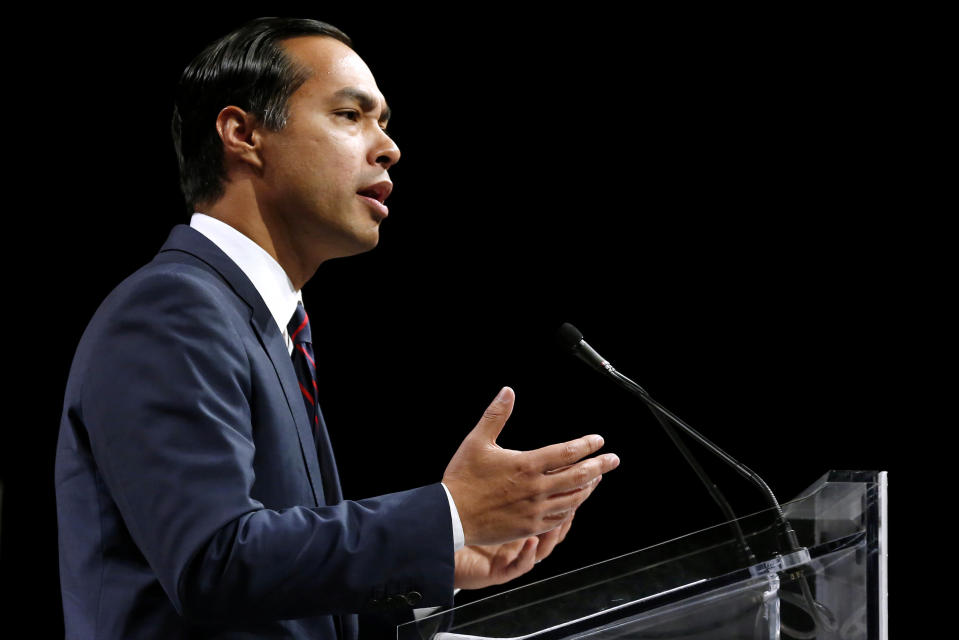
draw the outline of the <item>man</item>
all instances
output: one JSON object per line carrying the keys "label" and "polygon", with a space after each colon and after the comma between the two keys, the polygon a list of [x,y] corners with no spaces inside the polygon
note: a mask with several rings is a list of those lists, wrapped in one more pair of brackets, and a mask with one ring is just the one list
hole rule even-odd
{"label": "man", "polygon": [[358,613],[384,616],[391,624],[411,618],[414,607],[450,605],[454,587],[476,588],[507,581],[527,571],[566,535],[575,510],[619,460],[611,454],[585,459],[603,444],[596,435],[527,452],[503,450],[494,443],[512,408],[513,392],[504,387],[448,464],[441,483],[360,501],[343,501],[326,428],[317,404],[308,324],[299,291],[324,260],[364,252],[376,246],[391,187],[388,171],[401,154],[384,130],[390,113],[370,71],[336,28],[311,20],[259,19],[212,44],[185,70],[177,95],[173,125],[185,197],[194,214],[190,226],[177,226],[156,258],[116,288],[97,311],[79,344],[68,382],[56,464],[62,593],[69,638],[354,638]]}

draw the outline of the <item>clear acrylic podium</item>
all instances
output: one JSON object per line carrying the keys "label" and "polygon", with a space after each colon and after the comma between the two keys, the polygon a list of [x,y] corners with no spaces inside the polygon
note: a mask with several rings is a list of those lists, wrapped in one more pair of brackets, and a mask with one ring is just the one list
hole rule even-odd
{"label": "clear acrylic podium", "polygon": [[397,637],[406,640],[474,640],[478,638],[556,640],[565,639],[774,640],[789,638],[824,640],[888,640],[886,473],[871,471],[830,471],[782,509],[800,544],[794,551],[783,540],[776,510],[764,511],[580,569],[426,617],[397,627]]}

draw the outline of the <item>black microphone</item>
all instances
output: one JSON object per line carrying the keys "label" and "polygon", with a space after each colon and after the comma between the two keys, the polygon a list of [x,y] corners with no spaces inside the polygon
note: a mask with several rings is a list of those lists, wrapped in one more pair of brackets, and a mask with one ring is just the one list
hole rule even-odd
{"label": "black microphone", "polygon": [[602,373],[607,373],[611,374],[615,371],[607,360],[603,358],[584,341],[582,333],[569,323],[564,323],[558,330],[556,336],[559,343],[564,347],[572,351],[573,355],[579,358],[592,367]]}

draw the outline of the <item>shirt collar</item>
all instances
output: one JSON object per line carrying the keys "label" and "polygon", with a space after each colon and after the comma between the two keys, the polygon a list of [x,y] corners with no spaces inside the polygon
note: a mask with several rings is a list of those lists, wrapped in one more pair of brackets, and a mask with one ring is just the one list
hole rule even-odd
{"label": "shirt collar", "polygon": [[229,225],[213,217],[197,212],[191,216],[190,226],[205,236],[227,255],[248,277],[267,306],[287,344],[288,349],[292,349],[286,326],[296,310],[297,303],[302,301],[302,291],[297,291],[281,266],[270,254],[248,237]]}

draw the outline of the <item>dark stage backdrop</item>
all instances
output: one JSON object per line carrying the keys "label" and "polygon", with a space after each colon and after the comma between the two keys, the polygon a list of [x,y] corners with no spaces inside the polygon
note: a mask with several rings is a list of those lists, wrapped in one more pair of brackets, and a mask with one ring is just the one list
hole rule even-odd
{"label": "dark stage backdrop", "polygon": [[[490,11],[332,10],[271,5],[262,11],[197,17],[192,14],[61,15],[34,93],[43,127],[25,127],[34,206],[26,210],[31,239],[45,232],[43,280],[21,295],[45,305],[60,326],[40,350],[36,331],[26,324],[19,360],[32,363],[42,353],[43,383],[28,393],[33,410],[5,430],[2,536],[4,602],[36,604],[43,613],[37,638],[59,634],[60,620],[52,468],[62,394],[73,350],[97,304],[121,279],[151,258],[175,223],[186,222],[169,131],[172,90],[183,67],[206,43],[264,11],[326,19],[350,33],[393,108],[392,132],[403,153],[379,247],[368,254],[325,264],[304,290],[318,353],[323,404],[349,499],[437,482],[454,450],[501,386],[513,386],[518,402],[499,444],[528,449],[598,431],[623,461],[579,512],[567,541],[526,579],[539,579],[717,523],[722,516],[645,409],[555,348],[552,333],[565,320],[576,324],[595,348],[695,427],[765,477],[782,500],[790,499],[829,469],[888,469],[895,499],[910,472],[916,418],[905,410],[903,379],[923,298],[912,230],[900,217],[885,167],[902,132],[891,124],[908,86],[897,67],[896,39],[877,37],[863,20],[827,15],[640,14],[547,12],[520,16]],[[705,455],[701,456],[739,514],[764,508],[757,491]]]}

